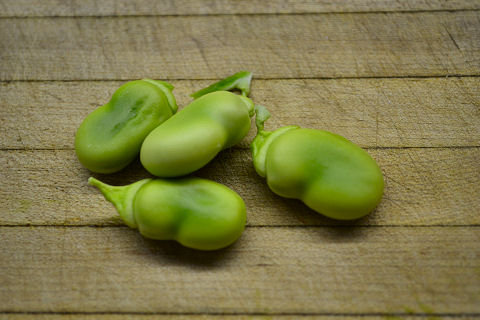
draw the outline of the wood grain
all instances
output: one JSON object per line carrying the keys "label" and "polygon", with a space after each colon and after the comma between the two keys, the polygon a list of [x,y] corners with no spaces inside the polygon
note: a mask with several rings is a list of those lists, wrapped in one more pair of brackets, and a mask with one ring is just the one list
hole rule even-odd
{"label": "wood grain", "polygon": [[480,5],[477,1],[461,0],[448,1],[436,0],[423,1],[413,0],[399,1],[389,0],[385,1],[375,0],[354,0],[318,1],[304,0],[300,1],[284,0],[254,1],[256,0],[240,1],[214,0],[174,0],[157,2],[145,0],[102,0],[75,0],[71,1],[51,0],[1,0],[0,5],[0,17],[28,17],[47,16],[51,17],[64,16],[91,16],[146,15],[195,15],[218,14],[267,14],[290,13],[320,13],[343,12],[400,11],[422,11],[480,9]]}
{"label": "wood grain", "polygon": [[[480,319],[480,28],[480,1],[460,0],[324,0],[270,0],[266,1],[186,0],[151,1],[145,0],[0,0],[0,297],[0,319],[105,320],[144,319],[229,319],[329,320],[346,319]],[[75,130],[88,113],[108,100],[114,90],[128,79],[149,78],[172,80],[180,106],[188,104],[188,93],[242,69],[253,71],[252,98],[273,112],[267,130],[292,123],[336,132],[363,146],[380,164],[386,180],[385,196],[377,210],[359,222],[332,221],[306,208],[301,202],[275,196],[253,169],[248,147],[255,130],[237,147],[223,152],[197,175],[223,183],[240,193],[247,205],[248,225],[241,239],[231,247],[217,252],[192,251],[175,243],[148,240],[123,225],[114,209],[95,188],[85,185],[90,172],[80,166],[72,149]],[[149,176],[137,161],[119,174],[95,177],[118,186]]]}
{"label": "wood grain", "polygon": [[[353,79],[331,80],[254,80],[252,84],[252,99],[257,103],[267,106],[273,116],[266,124],[266,128],[272,130],[281,126],[292,124],[331,131],[344,136],[363,147],[429,147],[480,146],[480,112],[480,77],[469,78],[427,79]],[[81,122],[94,109],[107,102],[114,91],[125,82],[116,81],[83,82],[22,82],[0,83],[0,149],[73,149],[74,135]],[[188,94],[208,85],[213,81],[172,81],[178,104],[183,107],[191,101]],[[250,133],[240,146],[247,149],[256,132],[253,125]]]}
{"label": "wood grain", "polygon": [[285,0],[253,1],[255,0],[241,1],[211,0],[204,1],[194,0],[174,0],[157,2],[145,0],[130,1],[126,0],[102,0],[75,0],[71,1],[51,0],[36,1],[32,0],[1,0],[0,5],[0,17],[36,17],[81,16],[158,15],[162,16],[169,15],[195,15],[218,14],[267,14],[290,13],[318,13],[341,12],[406,11],[465,10],[480,9],[480,4],[476,1],[463,0],[447,1],[436,0],[432,1],[421,1],[409,0],[405,1],[355,0],[319,1],[303,0],[299,1]]}
{"label": "wood grain", "polygon": [[455,12],[383,13],[311,15],[278,15],[145,17],[0,19],[0,80],[117,80],[147,77],[169,79],[203,79],[220,78],[243,69],[250,70],[259,78],[374,77],[472,75],[480,75],[480,11],[459,11]]}
{"label": "wood grain", "polygon": [[[361,225],[368,226],[411,225],[480,225],[480,219],[480,185],[478,181],[480,174],[480,148],[436,149],[372,149],[368,151],[378,162],[384,173],[386,185],[384,198],[375,212],[363,219],[353,222],[339,222],[325,218],[309,209],[299,201],[281,198],[270,191],[263,178],[259,177],[253,169],[249,150],[231,149],[223,152],[211,163],[195,174],[225,184],[239,193],[247,204],[248,226],[327,225]],[[73,150],[1,151],[0,161],[3,177],[0,181],[0,225],[123,225],[115,210],[94,187],[87,186],[86,182],[91,173],[79,164]],[[124,185],[149,176],[138,161],[120,173],[104,176],[95,175],[100,179],[115,185]]]}
{"label": "wood grain", "polygon": [[190,250],[171,242],[149,241],[129,228],[60,228],[2,227],[0,237],[3,248],[0,252],[0,266],[3,281],[0,303],[0,311],[95,312],[232,313],[276,313],[339,314],[414,312],[424,313],[426,309],[433,313],[479,313],[480,259],[480,235],[478,227],[380,228],[249,228],[231,248],[216,252],[202,252]]}
{"label": "wood grain", "polygon": [[[339,319],[339,315],[306,315],[302,314],[290,315],[275,315],[271,314],[265,315],[252,315],[248,314],[242,315],[230,315],[220,314],[222,315],[208,314],[196,315],[190,314],[186,315],[170,314],[100,314],[96,313],[90,314],[60,314],[50,313],[44,314],[40,313],[34,314],[23,313],[25,314],[14,313],[0,314],[0,320],[76,320],[80,319],[91,320],[129,320],[133,319],[148,320],[191,320],[205,320],[209,319],[218,320],[294,320],[298,319],[303,320],[335,320]],[[463,314],[455,315],[449,315],[435,314],[428,310],[416,315],[411,314],[411,312],[405,312],[396,314],[370,315],[363,314],[354,316],[340,315],[341,319],[350,320],[354,320],[360,317],[364,320],[424,320],[425,318],[431,320],[462,320],[479,319],[480,316]]]}

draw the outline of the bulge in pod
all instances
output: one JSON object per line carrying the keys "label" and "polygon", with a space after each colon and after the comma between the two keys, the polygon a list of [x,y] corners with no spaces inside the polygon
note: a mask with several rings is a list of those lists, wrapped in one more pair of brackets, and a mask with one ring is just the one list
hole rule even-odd
{"label": "bulge in pod", "polygon": [[172,92],[173,86],[165,82],[147,79],[128,82],[117,89],[108,103],[98,108],[88,115],[81,124],[77,131],[75,139],[75,150],[80,163],[91,171],[99,173],[111,173],[121,170],[138,156],[143,141],[148,134],[159,125],[172,116],[177,110],[176,102]]}
{"label": "bulge in pod", "polygon": [[246,208],[243,200],[237,193],[225,186],[207,179],[195,178],[167,179],[145,179],[126,186],[110,186],[94,178],[89,178],[89,184],[98,187],[107,200],[114,205],[123,221],[132,228],[138,229],[143,236],[157,240],[174,240],[187,247],[200,250],[217,250],[230,245],[240,237],[245,227],[246,221]]}

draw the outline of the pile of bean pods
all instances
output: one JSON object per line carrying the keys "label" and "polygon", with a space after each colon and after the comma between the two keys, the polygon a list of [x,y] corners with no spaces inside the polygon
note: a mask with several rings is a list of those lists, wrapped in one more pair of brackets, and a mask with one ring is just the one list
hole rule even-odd
{"label": "pile of bean pods", "polygon": [[[89,184],[98,187],[108,201],[114,205],[125,224],[140,231],[144,237],[161,240],[175,240],[187,247],[202,250],[215,250],[228,246],[237,240],[244,230],[246,221],[246,207],[241,197],[228,187],[210,180],[186,176],[208,164],[219,152],[240,142],[250,130],[250,118],[255,115],[257,134],[251,145],[254,168],[259,175],[265,178],[270,190],[283,197],[298,199],[317,212],[334,219],[347,220],[360,218],[371,212],[381,200],[384,184],[381,170],[367,152],[343,137],[323,130],[302,128],[292,125],[269,131],[264,130],[264,122],[271,116],[266,108],[255,104],[248,98],[252,76],[250,72],[239,72],[191,95],[195,100],[178,112],[172,85],[166,82],[147,79],[129,82],[118,88],[108,103],[98,108],[86,117],[76,133],[75,148],[78,159],[90,171],[98,173],[112,173],[122,170],[140,154],[140,161],[147,171],[162,179],[144,179],[126,186],[110,186],[92,177],[88,179]],[[235,90],[242,94],[231,93]]]}

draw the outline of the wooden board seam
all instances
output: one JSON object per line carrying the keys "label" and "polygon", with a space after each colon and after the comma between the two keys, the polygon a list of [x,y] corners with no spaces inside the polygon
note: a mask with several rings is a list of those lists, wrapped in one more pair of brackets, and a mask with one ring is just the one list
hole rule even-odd
{"label": "wooden board seam", "polygon": [[[453,228],[475,228],[480,227],[480,224],[454,224],[450,225],[440,224],[411,225],[407,224],[397,224],[399,225],[391,224],[375,225],[361,224],[363,225],[347,224],[350,222],[345,222],[339,221],[340,224],[336,225],[332,224],[326,225],[281,225],[283,224],[275,225],[246,225],[245,228],[254,229],[283,229],[281,228],[288,229],[333,229],[331,228],[339,229],[379,228]],[[26,224],[0,224],[0,228],[94,228],[98,229],[121,228],[129,229],[131,228],[123,224],[110,225],[100,224]]]}
{"label": "wooden board seam", "polygon": [[[415,146],[414,147],[410,146],[400,146],[402,147],[394,146],[389,147],[383,146],[370,146],[362,147],[362,149],[369,150],[397,150],[420,149],[475,149],[480,148],[480,145],[475,145],[463,146]],[[73,148],[31,148],[25,147],[27,148],[0,148],[0,151],[70,151],[75,149]],[[251,148],[249,147],[235,146],[229,149],[240,150],[248,150]],[[223,151],[227,151],[227,149]]]}
{"label": "wooden board seam", "polygon": [[27,311],[23,312],[6,310],[4,311],[0,311],[0,315],[4,314],[21,315],[153,315],[166,315],[178,316],[182,315],[187,316],[243,316],[319,316],[352,317],[358,316],[363,317],[434,317],[480,317],[480,313],[442,313],[426,312],[422,313],[416,312],[400,312],[390,313],[386,312],[368,313],[332,313],[328,312],[312,313],[284,312],[277,313],[273,312],[269,313],[254,312],[250,313],[208,312],[201,313],[189,312],[106,312],[55,312],[33,311]]}
{"label": "wooden board seam", "polygon": [[[274,81],[291,80],[361,80],[380,79],[378,80],[387,79],[433,79],[456,78],[476,78],[480,77],[480,70],[479,73],[473,74],[456,74],[434,75],[415,75],[393,76],[358,76],[352,77],[348,76],[332,77],[277,77],[279,78],[271,77],[259,77],[253,76],[253,81],[258,80],[266,81],[270,80]],[[101,79],[100,77],[96,79],[47,79],[49,80],[41,79],[37,80],[31,79],[26,80],[22,79],[0,80],[0,84],[19,83],[40,83],[63,82],[67,83],[72,82],[104,82],[127,81],[131,81],[138,80],[138,78]],[[217,81],[223,78],[163,78],[160,80],[171,81]]]}
{"label": "wooden board seam", "polygon": [[480,9],[422,9],[418,10],[405,10],[391,11],[387,10],[365,11],[330,11],[308,12],[300,12],[290,13],[286,12],[268,13],[211,13],[189,14],[143,14],[99,15],[74,15],[70,16],[64,15],[25,16],[0,16],[0,19],[41,19],[46,18],[50,19],[69,18],[92,18],[96,19],[107,18],[124,18],[161,17],[209,17],[232,16],[276,16],[297,15],[301,16],[308,15],[320,15],[343,14],[373,14],[398,13],[403,14],[421,13],[444,12],[473,12],[480,11]]}

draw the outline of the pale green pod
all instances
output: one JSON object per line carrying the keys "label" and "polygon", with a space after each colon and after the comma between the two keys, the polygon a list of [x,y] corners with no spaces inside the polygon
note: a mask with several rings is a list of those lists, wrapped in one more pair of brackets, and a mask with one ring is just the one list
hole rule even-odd
{"label": "pale green pod", "polygon": [[81,164],[91,171],[99,173],[112,173],[120,170],[126,166],[138,156],[142,142],[150,132],[176,112],[177,106],[172,91],[174,87],[165,82],[147,79],[128,82],[117,89],[108,103],[98,108],[88,115],[81,124],[77,131],[75,139],[75,151]]}
{"label": "pale green pod", "polygon": [[123,221],[129,226],[137,229],[145,237],[158,240],[174,240],[187,247],[202,250],[216,250],[228,246],[237,240],[244,230],[246,221],[246,209],[243,200],[236,192],[221,184],[209,180],[198,178],[168,179],[145,179],[126,186],[112,186],[105,184],[94,178],[89,178],[89,184],[98,187],[108,201],[114,205]]}
{"label": "pale green pod", "polygon": [[263,130],[263,123],[270,115],[263,106],[257,106],[257,124],[258,132],[252,144],[254,166],[258,174],[267,179],[267,184],[272,191],[283,197],[302,200],[307,206],[320,213],[331,218],[343,220],[357,219],[370,213],[379,203],[382,197],[384,185],[382,172],[377,164],[367,152],[343,137],[326,131],[313,129],[306,129],[295,126],[286,126],[270,132]]}
{"label": "pale green pod", "polygon": [[[215,91],[225,89],[232,89],[232,83],[238,83],[238,75],[249,78],[240,82],[242,90],[249,87],[251,73],[239,73],[228,81],[223,80],[193,95],[199,99],[197,99],[152,131],[145,139],[141,148],[140,155],[141,163],[151,174],[161,177],[175,177],[187,175],[203,167],[215,157],[219,152],[240,142],[247,134],[250,128],[250,118],[253,114],[253,102],[245,96],[248,91],[241,95],[237,95],[227,91]],[[244,83],[248,80],[248,86]]]}

